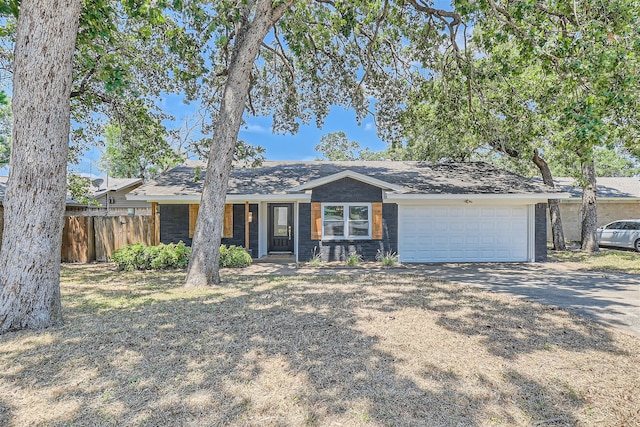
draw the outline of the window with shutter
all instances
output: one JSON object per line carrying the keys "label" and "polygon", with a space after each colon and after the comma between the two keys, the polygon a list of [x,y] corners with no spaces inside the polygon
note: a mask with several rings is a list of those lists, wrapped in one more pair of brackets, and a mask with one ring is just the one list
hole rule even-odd
{"label": "window with shutter", "polygon": [[224,215],[223,234],[222,238],[233,238],[233,204],[226,204],[225,207]]}
{"label": "window with shutter", "polygon": [[189,232],[188,234],[189,238],[192,238],[195,232],[196,223],[199,210],[199,205],[197,204],[190,204],[189,207]]}
{"label": "window with shutter", "polygon": [[311,203],[311,240],[322,240],[322,203]]}
{"label": "window with shutter", "polygon": [[383,237],[383,232],[382,209],[382,202],[376,202],[372,204],[372,239],[377,240],[381,240]]}

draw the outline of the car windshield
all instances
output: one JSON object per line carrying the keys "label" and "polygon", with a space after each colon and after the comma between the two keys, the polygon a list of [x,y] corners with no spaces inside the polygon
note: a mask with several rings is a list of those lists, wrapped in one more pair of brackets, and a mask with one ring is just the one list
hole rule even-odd
{"label": "car windshield", "polygon": [[610,224],[609,224],[605,226],[605,229],[621,229],[623,224],[622,222],[615,222]]}

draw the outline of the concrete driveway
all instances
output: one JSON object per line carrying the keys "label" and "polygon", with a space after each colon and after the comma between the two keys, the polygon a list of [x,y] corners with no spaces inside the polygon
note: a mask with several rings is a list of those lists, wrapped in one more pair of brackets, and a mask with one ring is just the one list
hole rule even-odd
{"label": "concrete driveway", "polygon": [[587,271],[581,270],[576,263],[516,263],[417,265],[406,266],[408,270],[427,275],[437,279],[468,284],[496,292],[508,293],[530,301],[561,307],[593,318],[600,322],[626,331],[640,337],[640,275]]}
{"label": "concrete driveway", "polygon": [[397,268],[385,269],[376,264],[370,264],[360,268],[310,267],[296,268],[294,263],[285,262],[259,262],[242,271],[241,275],[334,274],[409,274],[426,275],[435,279],[468,284],[492,291],[509,293],[527,300],[568,309],[593,318],[600,322],[626,331],[640,337],[640,275],[596,272],[581,270],[578,263],[494,263],[472,264],[407,264]]}

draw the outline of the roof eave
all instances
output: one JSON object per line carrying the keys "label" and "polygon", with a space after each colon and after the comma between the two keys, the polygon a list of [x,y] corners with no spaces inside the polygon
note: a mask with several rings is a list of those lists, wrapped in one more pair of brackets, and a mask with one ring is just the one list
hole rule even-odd
{"label": "roof eave", "polygon": [[[311,197],[310,194],[302,193],[296,194],[271,194],[267,195],[261,194],[232,194],[226,196],[226,202],[261,202],[265,201],[300,202],[309,202]],[[134,195],[128,194],[125,199],[132,201],[145,201],[150,203],[154,202],[164,204],[199,204],[202,197],[198,194],[172,195]]]}
{"label": "roof eave", "polygon": [[518,193],[484,194],[471,193],[459,194],[426,194],[422,193],[418,194],[414,193],[410,194],[391,193],[386,193],[386,200],[390,202],[395,201],[428,200],[510,200],[514,199],[523,200],[528,200],[541,202],[545,202],[549,199],[570,199],[570,193]]}

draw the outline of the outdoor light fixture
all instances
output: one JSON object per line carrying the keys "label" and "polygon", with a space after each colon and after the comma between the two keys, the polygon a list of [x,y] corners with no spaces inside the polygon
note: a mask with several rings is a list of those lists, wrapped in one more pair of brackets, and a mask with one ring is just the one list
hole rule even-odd
{"label": "outdoor light fixture", "polygon": [[471,200],[467,199],[464,201],[466,204],[470,204],[473,202]]}
{"label": "outdoor light fixture", "polygon": [[249,212],[248,215],[248,221],[250,224],[253,220],[253,212]]}

